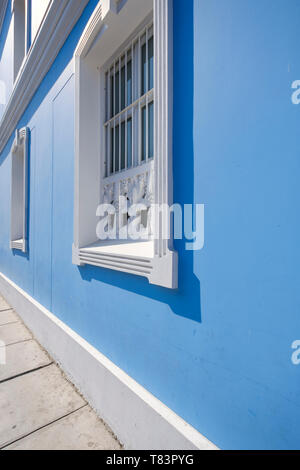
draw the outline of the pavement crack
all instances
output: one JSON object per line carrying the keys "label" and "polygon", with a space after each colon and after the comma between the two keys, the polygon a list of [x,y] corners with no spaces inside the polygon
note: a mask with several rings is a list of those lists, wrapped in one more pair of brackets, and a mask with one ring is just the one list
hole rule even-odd
{"label": "pavement crack", "polygon": [[85,404],[60,417],[44,425],[39,427],[28,433],[23,435],[20,437],[9,442],[4,444],[4,446],[0,447],[0,450],[4,450],[11,445],[22,440],[23,439],[45,428],[62,420],[63,419],[68,417],[74,413],[88,406],[87,402]]}
{"label": "pavement crack", "polygon": [[1,324],[0,327],[14,324],[19,323],[21,322],[17,321],[10,321],[12,322],[8,322],[4,324]]}
{"label": "pavement crack", "polygon": [[55,362],[52,362],[45,365],[35,368],[29,370],[19,374],[17,374],[13,376],[3,380],[0,380],[0,385],[7,382],[20,377],[30,374],[30,373],[38,371],[50,366]]}

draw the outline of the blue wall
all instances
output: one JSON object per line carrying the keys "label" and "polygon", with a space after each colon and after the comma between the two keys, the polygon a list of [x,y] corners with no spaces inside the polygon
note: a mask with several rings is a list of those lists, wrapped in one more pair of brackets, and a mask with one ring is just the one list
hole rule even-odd
{"label": "blue wall", "polygon": [[74,79],[71,58],[86,23],[97,1],[93,0],[89,4],[19,124],[31,127],[29,256],[9,252],[10,196],[10,141],[0,157],[0,270],[70,326],[171,408],[221,448],[299,448],[300,440],[297,425],[300,419],[300,369],[291,364],[291,343],[300,336],[299,244],[299,127],[300,107],[291,104],[291,83],[300,77],[298,43],[300,27],[300,3],[296,0],[199,0],[182,2],[175,0],[174,33],[174,163],[175,201],[181,203],[204,203],[206,207],[205,246],[201,252],[185,252],[183,242],[175,242],[180,258],[178,291],[174,292],[150,285],[142,278],[93,267],[78,268],[70,261],[73,232],[74,109]]}

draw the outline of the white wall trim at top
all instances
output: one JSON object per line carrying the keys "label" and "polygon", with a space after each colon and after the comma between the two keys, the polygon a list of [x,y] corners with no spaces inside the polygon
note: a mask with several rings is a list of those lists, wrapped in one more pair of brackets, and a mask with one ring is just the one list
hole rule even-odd
{"label": "white wall trim at top", "polygon": [[4,20],[7,7],[8,3],[8,0],[2,0],[0,4],[0,35],[1,33],[1,32]]}
{"label": "white wall trim at top", "polygon": [[[23,64],[17,79],[11,96],[6,108],[0,124],[0,153],[2,152],[7,142],[17,126],[18,122],[22,116],[43,79],[49,70],[61,48],[78,20],[89,0],[52,0],[41,27],[36,38],[28,52],[26,59]],[[3,7],[1,5],[0,10],[0,20]]]}
{"label": "white wall trim at top", "polygon": [[60,365],[65,372],[102,419],[110,426],[112,430],[128,450],[197,450],[217,450],[217,447],[160,401],[101,353],[93,347],[75,332],[0,272],[0,292],[17,312],[32,331],[37,339]]}

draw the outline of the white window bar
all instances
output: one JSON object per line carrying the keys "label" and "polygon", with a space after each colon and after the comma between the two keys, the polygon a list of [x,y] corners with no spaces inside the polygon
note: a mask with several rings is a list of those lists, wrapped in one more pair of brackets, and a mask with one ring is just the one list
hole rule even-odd
{"label": "white window bar", "polygon": [[[146,92],[150,91],[149,90],[149,65],[148,61],[149,57],[148,44],[148,27],[146,30]],[[145,161],[148,161],[148,150],[149,128],[148,109],[148,94],[147,92],[146,101],[146,137],[145,135],[146,141],[146,150]]]}
{"label": "white window bar", "polygon": [[[141,100],[139,100],[138,107],[138,165],[140,165],[142,160],[141,155],[142,150],[141,145],[142,140],[141,137],[141,131],[142,127],[141,118]],[[138,50],[138,90],[139,97],[141,97],[143,93],[142,92],[142,80],[141,67],[142,63],[141,42],[141,36],[139,36],[138,45],[139,43]]]}
{"label": "white window bar", "polygon": [[[111,161],[112,155],[112,150],[111,145],[112,141],[111,134],[111,127],[110,122],[107,128],[107,129],[107,132],[108,148],[107,167],[107,175],[110,175],[112,166],[112,159]],[[108,77],[108,114],[107,118],[108,120],[111,116],[112,99],[111,96],[112,91],[111,90],[111,72],[109,68]]]}
{"label": "white window bar", "polygon": [[126,48],[125,57],[125,75],[124,92],[125,110],[126,108],[125,115],[125,137],[124,135],[125,141],[125,169],[129,168],[128,167],[128,147],[127,149],[128,144],[127,140],[128,128],[128,114],[127,110],[128,104],[128,71],[127,67],[128,59],[128,53]]}
{"label": "white window bar", "polygon": [[[131,58],[132,62],[131,69],[131,101],[133,102],[135,101],[134,90],[135,63],[134,54],[134,42],[132,42],[131,47]],[[134,142],[135,136],[134,127],[135,121],[134,114],[134,110],[133,108],[132,114],[131,133],[132,131],[131,142],[131,167],[134,167]]]}
{"label": "white window bar", "polygon": [[121,57],[119,57],[119,62],[118,60],[119,66],[119,92],[118,109],[120,114],[119,115],[119,159],[119,164],[118,168],[120,172],[121,170],[121,156],[122,142],[121,123],[121,111],[122,106],[121,93]]}
{"label": "white window bar", "polygon": [[[116,70],[115,61],[114,63],[113,82],[113,97],[114,95],[113,102],[113,114],[111,115],[115,116],[116,113],[116,90]],[[114,137],[113,154],[112,156],[113,160],[113,172],[114,174],[116,170],[115,168],[115,164],[116,158],[115,160],[116,146],[116,130],[115,117],[113,119],[113,133]]]}

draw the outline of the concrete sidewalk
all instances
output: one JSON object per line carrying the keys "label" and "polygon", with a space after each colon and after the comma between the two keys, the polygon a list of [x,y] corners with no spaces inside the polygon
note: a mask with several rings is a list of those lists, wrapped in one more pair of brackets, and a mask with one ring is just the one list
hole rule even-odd
{"label": "concrete sidewalk", "polygon": [[74,387],[64,376],[59,368],[35,340],[16,314],[0,295],[0,449],[55,450],[59,449],[72,450],[118,450],[122,448],[107,426],[101,421]]}

